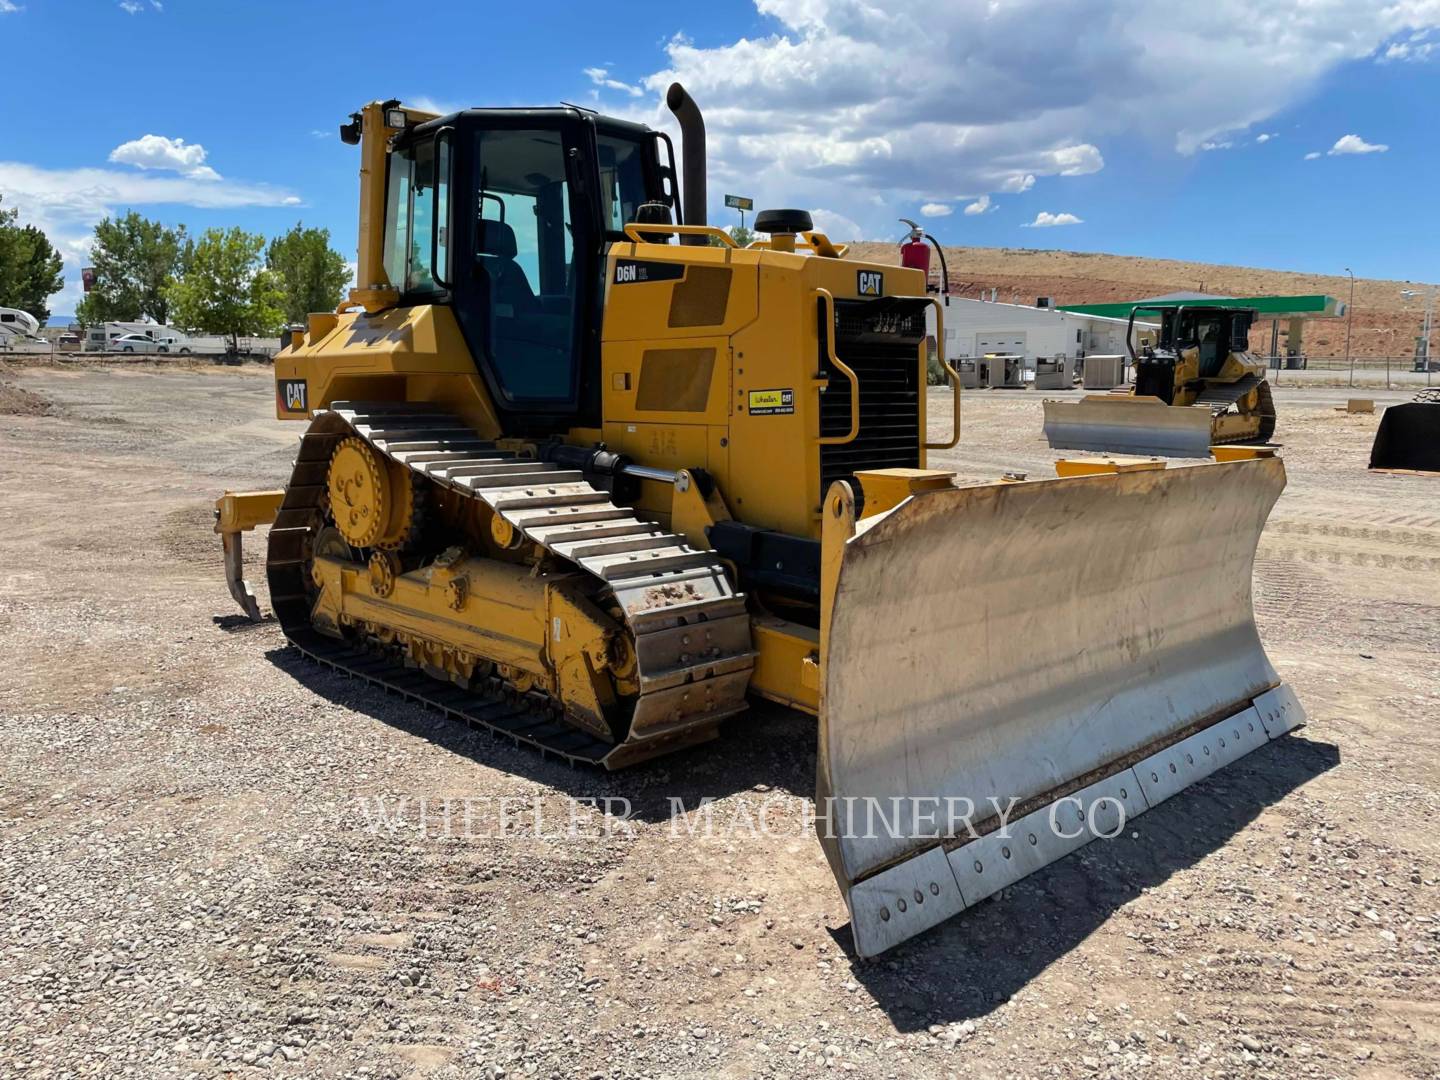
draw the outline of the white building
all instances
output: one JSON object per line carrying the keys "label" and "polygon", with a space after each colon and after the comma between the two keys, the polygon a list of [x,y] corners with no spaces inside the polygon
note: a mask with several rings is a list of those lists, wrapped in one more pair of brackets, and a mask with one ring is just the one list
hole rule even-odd
{"label": "white building", "polygon": [[[950,296],[945,307],[945,335],[944,354],[948,360],[997,354],[1014,354],[1032,359],[1027,367],[1034,369],[1033,358],[1082,357],[1089,355],[1113,355],[1126,353],[1127,320],[1062,311],[1050,306],[1031,306]],[[1141,330],[1154,330],[1154,324],[1136,321],[1137,339]],[[934,334],[933,309],[930,315],[930,332]]]}

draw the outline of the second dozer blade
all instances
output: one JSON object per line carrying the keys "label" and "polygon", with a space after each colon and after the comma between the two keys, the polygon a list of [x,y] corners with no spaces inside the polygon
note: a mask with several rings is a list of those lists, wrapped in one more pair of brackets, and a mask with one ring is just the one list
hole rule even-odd
{"label": "second dozer blade", "polygon": [[1090,395],[1077,402],[1044,401],[1044,430],[1051,448],[1132,454],[1203,458],[1209,456],[1212,441],[1211,411],[1206,407],[1168,406],[1157,397],[1118,395]]}
{"label": "second dozer blade", "polygon": [[[943,490],[915,495],[890,511],[859,521],[837,558],[824,642],[817,801],[822,844],[850,907],[857,952],[873,956],[1108,830],[1112,817],[1130,817],[1303,720],[1303,714],[1265,655],[1254,621],[1250,580],[1258,537],[1286,479],[1280,459],[1259,460]],[[967,808],[978,831],[1000,810],[1021,833],[975,839],[959,820]],[[826,517],[842,509],[832,488]],[[1056,805],[1079,820],[1054,820]]]}

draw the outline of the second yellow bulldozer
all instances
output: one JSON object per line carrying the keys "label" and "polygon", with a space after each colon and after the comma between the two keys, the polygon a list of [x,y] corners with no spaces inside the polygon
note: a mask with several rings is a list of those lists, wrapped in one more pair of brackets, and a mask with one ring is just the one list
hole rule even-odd
{"label": "second yellow bulldozer", "polygon": [[[1134,365],[1134,383],[1127,390],[1086,396],[1078,402],[1045,401],[1044,430],[1051,447],[1128,454],[1151,454],[1184,457],[1207,457],[1213,444],[1265,444],[1275,431],[1276,417],[1265,360],[1249,353],[1248,338],[1255,316],[1254,310],[1194,303],[1142,305],[1131,310],[1126,342]],[[1161,316],[1158,342],[1135,350],[1134,324],[1137,311]]]}
{"label": "second yellow bulldozer", "polygon": [[[684,136],[684,180],[666,135],[576,108],[474,109],[439,118],[390,101],[368,104],[341,129],[361,154],[358,284],[339,312],[315,314],[275,360],[275,415],[305,427],[283,491],[225,493],[217,507],[231,591],[253,617],[260,608],[242,575],[241,535],[267,523],[269,601],[288,640],[312,658],[568,760],[614,769],[706,741],[755,698],[817,717],[819,836],[852,913],[856,952],[872,956],[977,902],[1301,722],[1301,711],[1260,648],[1248,591],[1255,544],[1285,476],[1278,458],[1175,469],[1090,466],[1091,475],[960,487],[927,457],[959,440],[959,392],[936,391],[946,413],[931,423],[926,403],[926,313],[936,306],[919,271],[851,260],[800,211],[762,211],[754,224],[770,238],[744,248],[705,222],[703,125],[696,105],[678,85],[667,96]],[[1123,570],[1089,550],[1129,551]],[[1018,640],[1027,646],[1023,668],[1006,660]]]}

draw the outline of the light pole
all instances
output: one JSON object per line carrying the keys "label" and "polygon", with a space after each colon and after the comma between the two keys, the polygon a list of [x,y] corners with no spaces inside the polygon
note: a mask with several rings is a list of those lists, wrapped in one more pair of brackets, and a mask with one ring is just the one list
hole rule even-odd
{"label": "light pole", "polygon": [[1354,361],[1351,349],[1351,337],[1353,317],[1354,283],[1354,275],[1352,270],[1346,266],[1345,271],[1350,277],[1349,301],[1347,305],[1346,344],[1346,357],[1349,368],[1349,386],[1353,388],[1354,384]]}
{"label": "light pole", "polygon": [[[1436,287],[1432,285],[1428,290],[1422,328],[1422,344],[1416,351],[1417,358],[1423,356],[1424,369],[1427,376],[1426,385],[1431,385],[1431,352],[1430,348]],[[1420,295],[1419,291],[1414,289],[1405,289],[1401,291],[1402,299],[1408,301]]]}
{"label": "light pole", "polygon": [[1431,334],[1433,326],[1433,312],[1436,295],[1436,286],[1431,284],[1427,300],[1426,313],[1424,325],[1426,383],[1427,387],[1431,385]]}

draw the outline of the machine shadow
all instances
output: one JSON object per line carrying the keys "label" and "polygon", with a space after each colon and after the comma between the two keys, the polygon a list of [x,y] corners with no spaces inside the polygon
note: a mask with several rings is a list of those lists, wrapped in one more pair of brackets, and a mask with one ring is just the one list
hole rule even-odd
{"label": "machine shadow", "polygon": [[1338,747],[1291,735],[1265,746],[1136,819],[1115,841],[1096,841],[873,961],[856,959],[849,925],[830,930],[835,943],[850,960],[853,974],[885,1011],[899,1032],[984,1017],[1057,960],[1078,946],[1119,908],[1213,853],[1285,795],[1335,766],[1340,760]]}
{"label": "machine shadow", "polygon": [[691,810],[704,798],[718,799],[760,786],[809,798],[814,796],[816,759],[814,719],[781,707],[760,703],[722,725],[720,739],[613,772],[569,762],[525,744],[516,745],[508,736],[476,728],[358,678],[352,678],[311,661],[290,645],[266,651],[267,659],[290,678],[325,699],[473,761],[542,784],[577,799],[628,799],[630,817],[641,823],[670,820],[674,798]]}
{"label": "machine shadow", "polygon": [[240,614],[217,616],[212,616],[212,624],[220,630],[227,633],[242,633],[249,630],[259,628],[275,621],[273,613],[265,612],[260,622],[255,622],[245,615]]}

